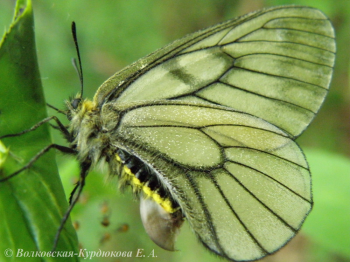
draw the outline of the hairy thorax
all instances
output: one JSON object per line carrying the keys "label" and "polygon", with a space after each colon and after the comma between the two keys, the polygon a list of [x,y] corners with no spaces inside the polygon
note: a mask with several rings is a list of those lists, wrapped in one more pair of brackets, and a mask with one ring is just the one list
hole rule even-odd
{"label": "hairy thorax", "polygon": [[97,107],[91,100],[86,100],[82,102],[80,107],[75,110],[71,110],[71,115],[72,117],[70,127],[70,131],[74,139],[71,146],[77,149],[78,155],[78,160],[83,162],[89,159],[93,165],[97,163],[106,152],[107,148],[109,144],[109,139],[107,134],[107,130],[104,129],[102,125],[100,115],[100,111]]}

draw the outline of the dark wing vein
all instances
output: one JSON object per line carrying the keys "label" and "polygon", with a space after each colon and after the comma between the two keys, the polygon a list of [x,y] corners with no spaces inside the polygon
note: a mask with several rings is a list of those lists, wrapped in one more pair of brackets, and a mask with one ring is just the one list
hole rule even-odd
{"label": "dark wing vein", "polygon": [[[219,192],[221,196],[224,200],[226,204],[242,226],[248,234],[253,241],[260,249],[263,253],[267,254],[269,253],[262,245],[248,228],[237,213],[231,205],[227,198],[215,179],[213,175],[210,175],[210,178],[215,187]],[[226,169],[222,169],[226,172],[232,177],[232,175]]]}
{"label": "dark wing vein", "polygon": [[[255,199],[271,213],[280,220],[283,224],[294,232],[294,233],[297,232],[298,229],[293,228],[293,227],[286,222],[283,218],[276,213],[264,203],[253,193],[238,179],[230,172],[226,169],[224,168],[225,171],[248,193]],[[226,197],[225,200],[226,202]]]}

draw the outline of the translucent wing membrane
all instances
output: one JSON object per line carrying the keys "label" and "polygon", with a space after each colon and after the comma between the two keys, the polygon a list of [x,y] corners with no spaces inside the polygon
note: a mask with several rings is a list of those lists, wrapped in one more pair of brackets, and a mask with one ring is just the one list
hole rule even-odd
{"label": "translucent wing membrane", "polygon": [[318,10],[305,7],[288,6],[267,9],[246,15],[184,37],[140,60],[111,77],[100,88],[94,98],[94,104],[101,108],[101,121],[106,132],[111,132],[110,142],[114,146],[134,155],[151,168],[179,205],[195,233],[205,246],[221,256],[238,261],[244,261],[258,259],[279,249],[296,234],[312,207],[311,179],[307,163],[302,152],[294,140],[311,122],[326,96],[332,73],[335,53],[334,31],[328,19]]}
{"label": "translucent wing membrane", "polygon": [[185,215],[198,237],[208,248],[225,257],[236,260],[250,260],[259,258],[275,251],[287,242],[298,230],[312,206],[310,175],[307,163],[299,147],[287,134],[262,119],[240,112],[218,106],[181,103],[177,101],[166,101],[158,103],[144,104],[127,107],[110,103],[104,107],[103,115],[120,114],[120,120],[115,129],[117,135],[111,143],[132,153],[144,161],[158,173],[161,180],[181,207]]}
{"label": "translucent wing membrane", "polygon": [[308,125],[316,114],[326,95],[331,78],[335,56],[334,32],[330,22],[319,10],[305,7],[278,7],[261,11],[197,32],[175,42],[142,59],[110,78],[100,89],[94,98],[99,105],[111,100],[120,103],[127,103],[139,101],[151,101],[163,99],[173,99],[191,102],[203,102],[222,105],[258,116],[279,127],[293,136],[298,136]]}

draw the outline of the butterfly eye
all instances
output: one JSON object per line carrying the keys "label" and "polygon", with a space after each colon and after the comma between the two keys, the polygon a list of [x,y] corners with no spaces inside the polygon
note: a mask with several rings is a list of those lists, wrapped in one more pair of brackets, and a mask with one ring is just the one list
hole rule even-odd
{"label": "butterfly eye", "polygon": [[71,105],[73,109],[77,109],[81,101],[81,98],[78,98],[74,99],[71,103]]}

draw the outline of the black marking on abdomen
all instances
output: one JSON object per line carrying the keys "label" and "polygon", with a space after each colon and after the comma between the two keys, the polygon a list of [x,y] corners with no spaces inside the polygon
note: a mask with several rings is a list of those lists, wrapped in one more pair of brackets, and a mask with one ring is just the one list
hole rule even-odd
{"label": "black marking on abdomen", "polygon": [[157,175],[155,171],[138,158],[121,149],[117,148],[116,153],[119,157],[121,162],[124,167],[124,172],[128,173],[128,170],[130,170],[132,176],[138,180],[136,185],[133,178],[127,178],[127,183],[134,187],[138,187],[139,181],[142,185],[142,189],[147,186],[154,194],[158,194],[164,203],[158,203],[164,207],[163,204],[166,205],[167,200],[171,202],[171,212],[175,212],[179,206],[177,202],[172,197],[168,189],[162,184]]}

